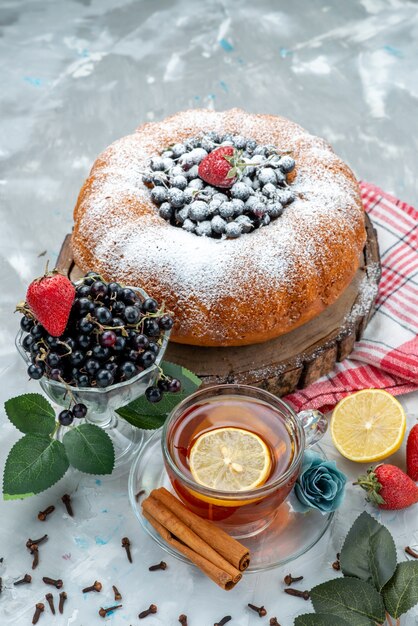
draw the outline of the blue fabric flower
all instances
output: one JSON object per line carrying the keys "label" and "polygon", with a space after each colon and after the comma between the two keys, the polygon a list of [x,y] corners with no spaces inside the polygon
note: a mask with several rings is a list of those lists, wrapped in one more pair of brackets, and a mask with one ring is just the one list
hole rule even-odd
{"label": "blue fabric flower", "polygon": [[346,477],[337,467],[335,461],[326,461],[319,455],[311,451],[305,451],[300,473],[294,487],[293,496],[291,503],[295,511],[300,512],[305,512],[312,508],[318,509],[322,514],[326,514],[337,509],[341,504],[344,498],[345,493]]}

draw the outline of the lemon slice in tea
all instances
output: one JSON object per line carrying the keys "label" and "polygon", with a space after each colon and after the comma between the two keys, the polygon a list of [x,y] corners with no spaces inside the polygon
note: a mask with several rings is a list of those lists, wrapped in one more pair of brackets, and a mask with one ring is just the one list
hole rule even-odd
{"label": "lemon slice in tea", "polygon": [[372,389],[366,389],[343,398],[334,409],[331,421],[331,434],[334,445],[342,455],[353,461],[362,463],[379,461],[386,458],[398,450],[404,437],[406,426],[406,416],[401,404],[390,394],[384,390]]}
{"label": "lemon slice in tea", "polygon": [[228,427],[211,430],[199,436],[192,447],[189,460],[191,473],[195,481],[203,486],[222,491],[238,491],[251,490],[262,485],[268,478],[272,464],[271,455],[267,446],[261,438],[252,432],[240,428]]}

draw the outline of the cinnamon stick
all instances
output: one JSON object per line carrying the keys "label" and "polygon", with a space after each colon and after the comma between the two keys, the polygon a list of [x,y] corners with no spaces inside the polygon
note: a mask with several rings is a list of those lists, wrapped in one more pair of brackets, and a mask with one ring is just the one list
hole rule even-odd
{"label": "cinnamon stick", "polygon": [[164,540],[175,548],[185,556],[201,570],[206,575],[222,588],[225,590],[231,590],[239,580],[233,581],[232,576],[215,565],[188,547],[175,537],[162,525],[144,510],[143,515],[156,530]]}
{"label": "cinnamon stick", "polygon": [[224,531],[216,526],[211,522],[203,519],[188,510],[180,501],[163,487],[152,491],[153,497],[161,502],[168,508],[186,525],[208,543],[220,554],[236,568],[242,571],[246,570],[250,562],[249,550],[236,540],[231,537]]}
{"label": "cinnamon stick", "polygon": [[218,528],[212,523],[202,519],[186,509],[184,505],[166,490],[162,488],[152,492],[142,503],[143,512],[144,516],[163,538],[167,542],[187,557],[195,564],[208,576],[221,587],[226,590],[232,589],[242,577],[241,573],[231,560],[238,564],[242,561],[247,567],[249,560],[249,553],[247,549]]}

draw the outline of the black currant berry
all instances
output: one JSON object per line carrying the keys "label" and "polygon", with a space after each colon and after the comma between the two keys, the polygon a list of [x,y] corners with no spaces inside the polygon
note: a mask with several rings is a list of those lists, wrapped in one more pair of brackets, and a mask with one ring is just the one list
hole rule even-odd
{"label": "black currant berry", "polygon": [[160,334],[160,328],[157,321],[149,318],[144,320],[144,332],[147,336],[152,337],[158,337]]}
{"label": "black currant berry", "polygon": [[75,312],[81,316],[85,316],[88,312],[92,313],[94,311],[95,307],[93,303],[90,299],[86,297],[81,297],[83,298],[76,299],[73,306]]}
{"label": "black currant berry", "polygon": [[41,339],[45,334],[45,330],[42,325],[38,324],[36,324],[31,328],[30,332],[34,339],[37,340]]}
{"label": "black currant berry", "polygon": [[117,330],[119,330],[124,327],[125,327],[125,323],[123,319],[119,317],[114,317],[112,323],[112,327],[117,328]]}
{"label": "black currant berry", "polygon": [[152,298],[146,298],[142,304],[142,308],[144,312],[152,313],[156,312],[158,308],[158,304],[156,300]]}
{"label": "black currant berry", "polygon": [[71,364],[72,365],[77,367],[83,363],[85,357],[83,352],[82,351],[77,349],[77,350],[73,351],[69,356],[69,360]]}
{"label": "black currant berry", "polygon": [[149,368],[155,361],[156,357],[154,353],[150,351],[146,351],[141,355],[140,360],[141,364],[143,365],[145,369]]}
{"label": "black currant berry", "polygon": [[108,325],[111,323],[112,319],[112,314],[110,310],[106,307],[100,306],[95,309],[94,314],[97,320],[100,324]]}
{"label": "black currant berry", "polygon": [[120,295],[122,301],[127,305],[131,305],[137,302],[138,298],[136,294],[132,289],[128,288],[123,288]]}
{"label": "black currant berry", "polygon": [[84,368],[89,375],[94,375],[100,368],[100,364],[98,360],[97,359],[89,358],[86,362],[84,366]]}
{"label": "black currant berry", "polygon": [[79,387],[88,387],[90,383],[90,382],[89,378],[87,374],[79,373],[76,379]]}
{"label": "black currant berry", "polygon": [[102,388],[105,387],[109,386],[113,384],[113,376],[111,372],[103,368],[103,369],[98,370],[97,374],[96,375],[96,380],[97,386]]}
{"label": "black currant berry", "polygon": [[41,341],[35,341],[31,344],[30,349],[30,350],[32,357],[40,356],[41,352],[41,349],[44,347]]}
{"label": "black currant berry", "polygon": [[88,297],[90,294],[90,286],[85,284],[84,284],[77,287],[76,291],[79,298],[84,297]]}
{"label": "black currant berry", "polygon": [[113,350],[118,353],[123,351],[125,349],[126,345],[126,340],[124,337],[120,336],[118,337],[117,337],[115,342],[113,346]]}
{"label": "black currant berry", "polygon": [[110,348],[105,347],[100,345],[95,345],[92,350],[92,355],[94,359],[97,359],[103,361],[108,359],[110,355]]}
{"label": "black currant berry", "polygon": [[85,334],[80,334],[76,336],[76,340],[78,344],[82,349],[86,349],[90,346],[91,342],[91,337]]}
{"label": "black currant berry", "polygon": [[164,392],[164,391],[168,391],[171,380],[167,377],[165,377],[159,379],[157,384],[160,390]]}
{"label": "black currant berry", "polygon": [[43,375],[45,371],[45,366],[43,362],[40,362],[36,364],[31,364],[28,368],[27,372],[30,378],[37,380],[39,380]]}
{"label": "black currant berry", "polygon": [[25,316],[21,318],[20,323],[21,329],[26,332],[30,332],[31,329],[34,325],[34,320],[26,316]]}
{"label": "black currant berry", "polygon": [[107,285],[107,289],[108,295],[114,298],[119,296],[122,290],[122,288],[120,284],[115,282],[112,282]]}
{"label": "black currant berry", "polygon": [[124,311],[126,306],[125,303],[120,300],[118,300],[112,304],[112,313],[115,315],[122,315]]}
{"label": "black currant berry", "polygon": [[45,340],[49,347],[53,350],[57,349],[59,347],[60,343],[60,342],[59,338],[51,336],[52,335],[47,335],[45,338]]}
{"label": "black currant berry", "polygon": [[91,333],[94,327],[94,326],[93,322],[89,319],[85,317],[84,317],[79,321],[77,326],[81,333],[86,334],[87,334]]}
{"label": "black currant berry", "polygon": [[153,354],[158,355],[160,349],[157,343],[153,342],[150,342],[148,348]]}
{"label": "black currant berry", "polygon": [[134,349],[130,349],[126,352],[126,356],[129,361],[136,362],[140,355],[140,353]]}
{"label": "black currant berry", "polygon": [[76,342],[74,338],[69,336],[62,338],[62,344],[66,344],[65,345],[61,345],[61,350],[62,348],[63,352],[68,352],[68,350],[69,350],[73,351],[76,347]]}
{"label": "black currant berry", "polygon": [[171,330],[171,327],[172,329],[174,323],[171,317],[167,315],[165,315],[160,318],[159,323],[160,328],[164,330]]}
{"label": "black currant berry", "polygon": [[87,412],[87,408],[85,404],[81,403],[78,403],[73,406],[72,411],[73,414],[75,418],[80,419],[84,418],[86,416]]}
{"label": "black currant berry", "polygon": [[64,426],[68,426],[73,422],[74,418],[74,416],[71,410],[64,410],[59,413],[58,418],[59,423]]}
{"label": "black currant berry", "polygon": [[62,380],[64,375],[64,371],[62,367],[58,367],[54,368],[51,368],[48,375],[49,378],[56,381],[61,380]]}
{"label": "black currant berry", "polygon": [[117,339],[117,336],[115,332],[110,330],[107,330],[103,332],[104,333],[100,336],[99,341],[101,346],[108,348],[114,347],[115,344]]}
{"label": "black currant berry", "polygon": [[118,369],[118,367],[116,363],[114,362],[108,361],[110,362],[105,363],[103,367],[103,368],[112,373],[113,376],[115,376]]}
{"label": "black currant berry", "polygon": [[128,380],[132,378],[137,372],[137,368],[135,364],[133,362],[129,361],[124,361],[120,366],[120,372],[122,377],[126,380]]}
{"label": "black currant berry", "polygon": [[181,389],[181,382],[177,379],[173,378],[170,382],[169,384],[168,391],[172,393],[178,393]]}
{"label": "black currant berry", "polygon": [[161,401],[163,395],[161,390],[157,387],[155,386],[151,386],[146,389],[145,395],[148,401],[154,403]]}
{"label": "black currant berry", "polygon": [[52,352],[50,352],[47,357],[47,362],[49,366],[53,368],[58,366],[59,365],[61,360],[61,356],[59,354]]}
{"label": "black currant berry", "polygon": [[35,340],[32,335],[29,334],[25,336],[22,341],[22,347],[23,347],[25,351],[29,352],[33,343],[35,342]]}
{"label": "black currant berry", "polygon": [[99,280],[94,282],[93,283],[90,287],[90,296],[94,299],[100,299],[106,295],[108,290],[107,285],[102,282],[102,281]]}
{"label": "black currant berry", "polygon": [[127,323],[131,324],[135,324],[139,321],[141,313],[138,307],[129,305],[131,306],[126,306],[124,313],[124,317]]}
{"label": "black currant berry", "polygon": [[147,337],[145,335],[141,334],[137,334],[131,338],[130,342],[133,348],[139,350],[143,350],[147,349],[149,345],[149,341]]}

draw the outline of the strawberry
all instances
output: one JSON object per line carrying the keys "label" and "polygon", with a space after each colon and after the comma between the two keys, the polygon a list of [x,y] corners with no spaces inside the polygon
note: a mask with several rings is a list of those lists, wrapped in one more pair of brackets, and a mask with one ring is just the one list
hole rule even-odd
{"label": "strawberry", "polygon": [[388,464],[382,464],[368,470],[366,475],[361,475],[355,484],[360,486],[367,491],[367,495],[366,499],[374,505],[381,509],[394,510],[406,508],[418,502],[418,487],[409,476],[396,466]]}
{"label": "strawberry", "polygon": [[66,327],[75,297],[75,288],[72,282],[65,276],[55,271],[53,271],[35,280],[29,285],[26,296],[27,303],[38,322],[46,329],[49,334],[56,337],[62,335]]}
{"label": "strawberry", "polygon": [[231,146],[222,146],[208,154],[201,162],[198,168],[198,174],[201,179],[213,186],[223,188],[229,188],[236,182],[238,175],[245,164],[240,162],[240,152],[235,149]]}
{"label": "strawberry", "polygon": [[407,444],[406,452],[407,472],[408,476],[414,481],[418,481],[418,424],[416,424],[411,430],[408,437]]}

